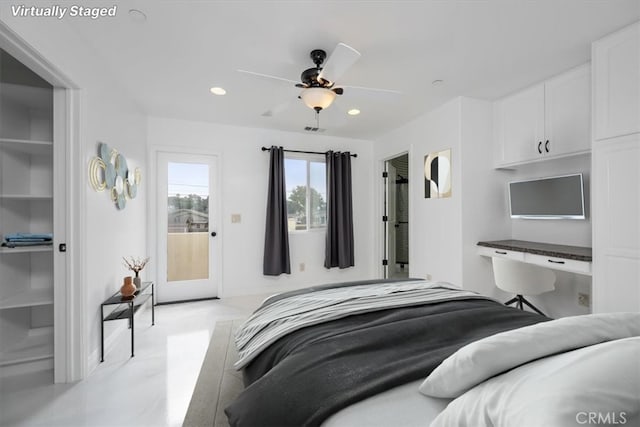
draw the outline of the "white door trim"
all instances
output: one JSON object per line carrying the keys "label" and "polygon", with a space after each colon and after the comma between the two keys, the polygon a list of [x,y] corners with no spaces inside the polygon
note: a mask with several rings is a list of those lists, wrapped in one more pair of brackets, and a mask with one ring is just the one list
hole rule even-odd
{"label": "white door trim", "polygon": [[[59,265],[55,273],[54,306],[54,379],[56,383],[78,381],[86,376],[88,363],[85,343],[87,330],[84,314],[85,298],[84,288],[80,285],[84,282],[85,273],[82,255],[84,251],[84,225],[85,199],[83,183],[85,171],[80,143],[80,99],[78,86],[61,71],[38,52],[8,26],[0,21],[0,45],[3,49],[40,76],[54,86],[54,139],[57,148],[54,152],[54,182],[63,199],[62,203],[57,205],[54,222],[55,241],[54,246],[54,265]],[[60,243],[65,243],[68,251],[63,254],[57,250]]]}
{"label": "white door trim", "polygon": [[[385,256],[386,252],[385,241],[385,231],[383,226],[380,226],[381,220],[385,213],[384,200],[386,188],[386,183],[382,176],[383,171],[385,171],[385,163],[390,160],[406,154],[408,155],[408,177],[410,184],[408,198],[412,200],[415,185],[411,185],[413,174],[413,169],[412,164],[413,158],[412,154],[414,146],[410,146],[408,149],[395,152],[392,154],[388,154],[380,158],[377,165],[378,169],[377,175],[378,179],[377,202],[376,201],[378,216],[374,222],[375,226],[375,233],[378,243],[375,263],[377,266],[378,277],[384,278],[384,268],[381,261]],[[416,204],[409,202],[409,213],[408,218],[409,224],[412,224],[413,218],[413,211]],[[412,233],[409,233],[409,266],[411,262],[413,243]]]}

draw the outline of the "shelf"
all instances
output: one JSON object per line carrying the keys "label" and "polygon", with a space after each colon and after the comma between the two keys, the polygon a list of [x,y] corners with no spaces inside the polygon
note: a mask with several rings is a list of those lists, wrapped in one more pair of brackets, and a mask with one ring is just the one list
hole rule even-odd
{"label": "shelf", "polygon": [[52,153],[53,143],[50,141],[40,141],[28,140],[14,139],[0,138],[0,148],[8,149],[32,155],[46,155]]}
{"label": "shelf", "polygon": [[0,199],[4,199],[21,200],[29,201],[50,200],[54,199],[52,195],[37,195],[15,194],[0,194]]}
{"label": "shelf", "polygon": [[0,354],[0,366],[4,366],[19,363],[31,362],[46,359],[53,358],[53,327],[42,327],[44,328],[31,329],[26,337],[22,340],[7,348],[3,343],[3,350]]}
{"label": "shelf", "polygon": [[[118,320],[123,319],[128,319],[130,316],[130,307],[128,306],[123,308],[117,308],[104,318],[104,321]],[[134,314],[143,306],[143,304],[151,298],[151,294],[144,294],[134,300],[134,304],[133,308]]]}
{"label": "shelf", "polygon": [[53,252],[53,245],[40,245],[38,246],[30,246],[10,248],[8,247],[0,247],[0,254],[9,254],[30,253]]}
{"label": "shelf", "polygon": [[53,304],[54,301],[53,296],[53,289],[30,289],[26,291],[0,300],[0,310],[23,307],[28,307]]}

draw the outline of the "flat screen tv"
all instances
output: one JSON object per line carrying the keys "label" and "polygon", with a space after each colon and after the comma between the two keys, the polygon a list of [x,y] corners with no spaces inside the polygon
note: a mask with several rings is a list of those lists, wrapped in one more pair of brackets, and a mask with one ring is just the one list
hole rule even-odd
{"label": "flat screen tv", "polygon": [[509,183],[509,195],[510,213],[512,218],[541,219],[585,219],[583,180],[582,174],[567,175],[519,181]]}

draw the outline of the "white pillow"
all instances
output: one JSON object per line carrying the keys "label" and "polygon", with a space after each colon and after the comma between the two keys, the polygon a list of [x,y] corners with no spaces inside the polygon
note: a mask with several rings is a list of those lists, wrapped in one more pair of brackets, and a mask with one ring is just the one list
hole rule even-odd
{"label": "white pillow", "polygon": [[569,426],[615,425],[640,426],[640,338],[635,337],[597,344],[531,362],[479,384],[451,402],[436,418],[429,427],[511,427]]}
{"label": "white pillow", "polygon": [[559,353],[611,340],[636,336],[640,336],[640,313],[608,313],[601,314],[567,317],[520,328],[496,334],[466,345],[442,362],[426,379],[419,388],[420,392],[428,396],[444,398],[455,398],[486,379],[533,360],[553,354]]}

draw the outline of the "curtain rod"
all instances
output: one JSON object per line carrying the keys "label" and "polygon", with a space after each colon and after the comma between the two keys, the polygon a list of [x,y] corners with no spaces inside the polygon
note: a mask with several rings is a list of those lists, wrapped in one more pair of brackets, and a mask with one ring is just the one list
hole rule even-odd
{"label": "curtain rod", "polygon": [[[289,152],[297,153],[312,154],[321,154],[323,155],[327,153],[325,152],[303,151],[299,150],[288,150],[286,149],[282,151]],[[262,147],[261,150],[264,151],[270,151],[270,148],[266,147]],[[352,157],[356,157],[357,159],[357,154],[353,153],[349,155]]]}

